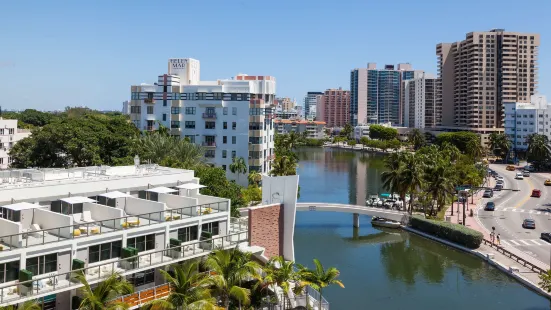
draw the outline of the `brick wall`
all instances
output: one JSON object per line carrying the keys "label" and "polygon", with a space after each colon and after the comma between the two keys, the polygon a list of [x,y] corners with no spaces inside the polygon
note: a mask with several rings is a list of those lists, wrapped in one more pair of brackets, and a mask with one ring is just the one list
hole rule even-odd
{"label": "brick wall", "polygon": [[251,246],[260,246],[266,249],[264,255],[269,258],[274,256],[283,255],[283,235],[284,229],[283,210],[283,205],[278,204],[249,208],[249,238]]}

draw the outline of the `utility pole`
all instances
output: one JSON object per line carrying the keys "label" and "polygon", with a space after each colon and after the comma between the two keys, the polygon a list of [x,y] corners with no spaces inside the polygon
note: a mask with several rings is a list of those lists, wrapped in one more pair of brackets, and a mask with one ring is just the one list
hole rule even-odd
{"label": "utility pole", "polygon": [[469,199],[466,196],[465,199],[463,201],[463,226],[465,226],[466,215],[465,206],[465,200]]}

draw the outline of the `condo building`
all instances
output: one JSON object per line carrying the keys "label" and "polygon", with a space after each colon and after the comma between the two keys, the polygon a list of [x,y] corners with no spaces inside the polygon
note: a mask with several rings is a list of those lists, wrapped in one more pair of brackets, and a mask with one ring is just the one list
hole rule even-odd
{"label": "condo building", "polygon": [[441,43],[436,45],[436,54],[438,58],[438,105],[442,107],[442,127],[457,130],[468,130],[480,134],[483,143],[487,143],[489,134],[493,132],[503,132],[504,124],[504,102],[530,102],[530,96],[536,93],[537,89],[538,68],[537,63],[540,38],[539,34],[511,32],[502,29],[494,29],[489,31],[469,32],[464,40],[452,43]]}
{"label": "condo building", "polygon": [[276,98],[275,101],[275,105],[279,107],[284,111],[287,111],[295,109],[296,103],[297,102],[293,99],[286,97],[282,97],[284,98]]}
{"label": "condo building", "polygon": [[324,131],[326,123],[319,121],[314,121],[286,119],[276,119],[274,122],[275,129],[278,134],[286,134],[291,132],[295,132],[300,134],[304,134],[308,138],[321,139],[325,137],[325,133]]}
{"label": "condo building", "polygon": [[551,132],[549,132],[551,119],[551,102],[547,102],[546,96],[540,95],[532,95],[530,103],[522,102],[504,102],[504,108],[505,116],[504,123],[505,133],[511,142],[511,148],[513,152],[523,152],[527,150],[528,146],[528,140],[529,136],[534,134],[545,135],[551,142]]}
{"label": "condo building", "polygon": [[311,92],[307,92],[307,94],[304,98],[304,117],[307,119],[314,119],[316,116],[317,96],[322,95],[324,94],[321,92],[317,92],[313,91]]}
{"label": "condo building", "polygon": [[437,80],[433,75],[422,73],[416,78],[403,81],[404,105],[404,127],[417,128],[432,128],[440,125],[441,111],[441,107],[436,105],[436,90]]}
{"label": "condo building", "polygon": [[8,119],[4,119],[0,117],[0,169],[7,169],[12,161],[11,157],[9,155],[10,150],[18,141],[30,136],[31,133],[30,130],[23,129],[19,129],[17,120]]}
{"label": "condo building", "polygon": [[377,69],[376,63],[368,63],[366,68],[358,68],[351,70],[350,79],[350,91],[351,95],[350,114],[350,121],[353,126],[360,124],[376,124],[389,122],[394,126],[402,126],[405,117],[404,104],[403,81],[414,78],[423,71],[418,70],[413,70],[411,64],[398,64],[396,68],[394,65],[385,65],[383,69]]}
{"label": "condo building", "polygon": [[339,88],[337,89],[329,89],[325,91],[323,95],[318,96],[316,109],[319,116],[318,120],[326,123],[327,127],[333,128],[336,127],[343,127],[350,122],[350,91]]}
{"label": "condo building", "polygon": [[268,173],[271,169],[271,160],[275,157],[274,149],[273,106],[275,102],[276,81],[272,76],[251,76],[240,74],[231,79],[212,81],[199,81],[199,61],[192,59],[170,59],[169,64],[169,73],[159,76],[157,83],[150,85],[137,85],[131,87],[132,99],[129,107],[131,120],[142,130],[152,131],[158,129],[159,124],[169,128],[172,135],[187,139],[206,148],[205,157],[207,161],[225,170],[229,178],[246,185],[246,176],[240,178],[229,169],[232,159],[241,157],[245,159],[248,172]]}

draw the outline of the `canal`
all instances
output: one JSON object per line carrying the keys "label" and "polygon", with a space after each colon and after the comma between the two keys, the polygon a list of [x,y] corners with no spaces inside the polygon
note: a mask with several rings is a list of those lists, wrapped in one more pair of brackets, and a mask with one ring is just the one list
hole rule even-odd
{"label": "canal", "polygon": [[[331,304],[331,310],[364,309],[448,309],[482,309],[487,310],[502,309],[551,309],[549,300],[533,292],[478,258],[406,232],[372,228],[369,216],[362,216],[359,230],[352,227],[352,214],[321,212],[298,212],[294,241],[297,262],[312,267],[312,258],[318,258],[324,265],[337,267],[341,273],[340,277],[346,288],[332,287],[325,290],[324,295]],[[368,195],[384,192],[381,188],[380,173],[384,170],[383,157],[351,151],[316,148],[304,148],[299,151],[300,202],[331,202],[363,205]]]}

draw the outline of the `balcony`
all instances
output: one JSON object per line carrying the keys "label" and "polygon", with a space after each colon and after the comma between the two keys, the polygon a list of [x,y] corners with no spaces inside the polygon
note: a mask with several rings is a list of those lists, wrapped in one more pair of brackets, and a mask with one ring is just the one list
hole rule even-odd
{"label": "balcony", "polygon": [[213,141],[207,142],[206,141],[202,143],[202,146],[205,147],[216,147],[216,142]]}
{"label": "balcony", "polygon": [[202,116],[203,119],[217,119],[217,117],[216,113],[203,113]]}
{"label": "balcony", "polygon": [[152,104],[156,102],[155,101],[153,98],[145,98],[144,101],[144,103],[148,104]]}

